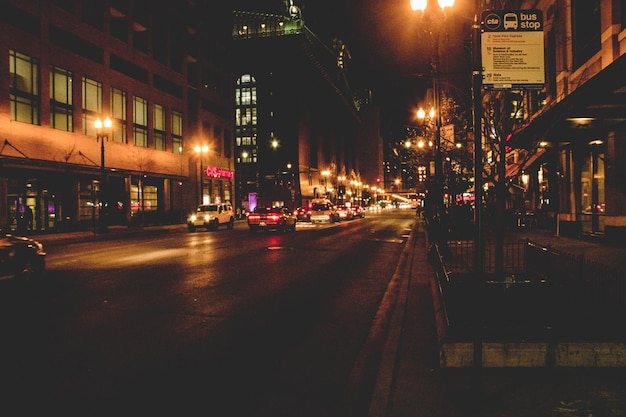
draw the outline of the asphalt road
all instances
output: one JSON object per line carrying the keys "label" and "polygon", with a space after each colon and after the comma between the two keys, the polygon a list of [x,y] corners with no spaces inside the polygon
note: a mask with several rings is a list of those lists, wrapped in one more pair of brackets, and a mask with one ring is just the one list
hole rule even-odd
{"label": "asphalt road", "polygon": [[185,228],[161,235],[135,235],[99,241],[47,245],[47,281],[36,285],[19,285],[14,282],[0,282],[0,323],[3,341],[0,347],[0,362],[5,383],[0,407],[13,416],[51,414],[68,416],[159,415],[274,416],[329,416],[341,407],[347,384],[358,357],[363,384],[357,384],[363,390],[371,389],[378,364],[380,348],[369,346],[367,359],[362,357],[371,326],[414,220],[413,212],[388,212],[383,215],[369,215],[364,219],[327,226],[300,225],[295,233],[249,233],[244,222],[238,222],[234,230],[188,233]]}

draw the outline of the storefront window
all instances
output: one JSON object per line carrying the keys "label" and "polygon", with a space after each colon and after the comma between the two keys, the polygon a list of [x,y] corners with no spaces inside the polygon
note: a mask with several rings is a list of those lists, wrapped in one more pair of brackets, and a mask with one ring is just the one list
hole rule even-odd
{"label": "storefront window", "polygon": [[131,216],[134,216],[143,211],[146,212],[156,212],[158,209],[158,190],[157,186],[151,185],[142,185],[141,181],[131,184]]}
{"label": "storefront window", "polygon": [[91,181],[81,181],[79,184],[79,222],[82,224],[89,224],[91,223],[95,226],[99,217],[99,212],[96,201],[97,201],[97,196],[99,192],[99,182],[95,180]]}
{"label": "storefront window", "polygon": [[594,141],[590,146],[588,154],[583,163],[581,173],[581,194],[582,226],[583,232],[588,233],[604,232],[604,226],[605,202],[604,147],[602,141]]}

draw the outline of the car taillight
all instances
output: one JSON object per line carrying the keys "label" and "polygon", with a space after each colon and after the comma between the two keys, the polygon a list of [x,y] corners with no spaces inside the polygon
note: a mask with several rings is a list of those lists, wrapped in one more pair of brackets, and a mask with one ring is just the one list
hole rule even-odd
{"label": "car taillight", "polygon": [[268,216],[268,220],[277,221],[281,218],[279,217],[281,216],[274,214]]}
{"label": "car taillight", "polygon": [[251,220],[256,221],[260,219],[260,215],[256,214],[251,214],[247,217]]}

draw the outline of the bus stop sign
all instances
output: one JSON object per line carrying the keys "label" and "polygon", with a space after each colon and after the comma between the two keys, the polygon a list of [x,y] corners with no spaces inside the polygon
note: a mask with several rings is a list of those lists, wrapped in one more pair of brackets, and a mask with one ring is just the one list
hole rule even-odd
{"label": "bus stop sign", "polygon": [[481,50],[483,81],[483,87],[487,89],[540,89],[544,87],[545,81],[544,39],[543,32],[543,11],[536,9],[528,10],[491,10],[483,12],[481,18]]}

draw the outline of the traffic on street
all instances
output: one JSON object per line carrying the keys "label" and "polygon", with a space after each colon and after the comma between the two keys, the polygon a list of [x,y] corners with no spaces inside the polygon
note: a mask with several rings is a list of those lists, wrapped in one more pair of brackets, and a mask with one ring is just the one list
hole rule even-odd
{"label": "traffic on street", "polygon": [[[221,416],[328,416],[341,406],[346,385],[402,251],[407,232],[415,222],[414,211],[389,211],[349,222],[317,224],[299,222],[296,233],[250,233],[245,221],[236,222],[232,230],[225,228],[189,233],[185,224],[164,234],[123,236],[99,241],[71,243],[46,242],[47,270],[45,280],[28,286],[12,280],[0,283],[0,324],[4,332],[1,347],[3,378],[11,383],[3,390],[3,409],[10,407],[19,415],[33,415],[42,405],[47,411],[73,415],[145,415],[167,412],[172,415],[189,415],[193,409]],[[376,369],[376,357],[366,358],[366,368]]]}

